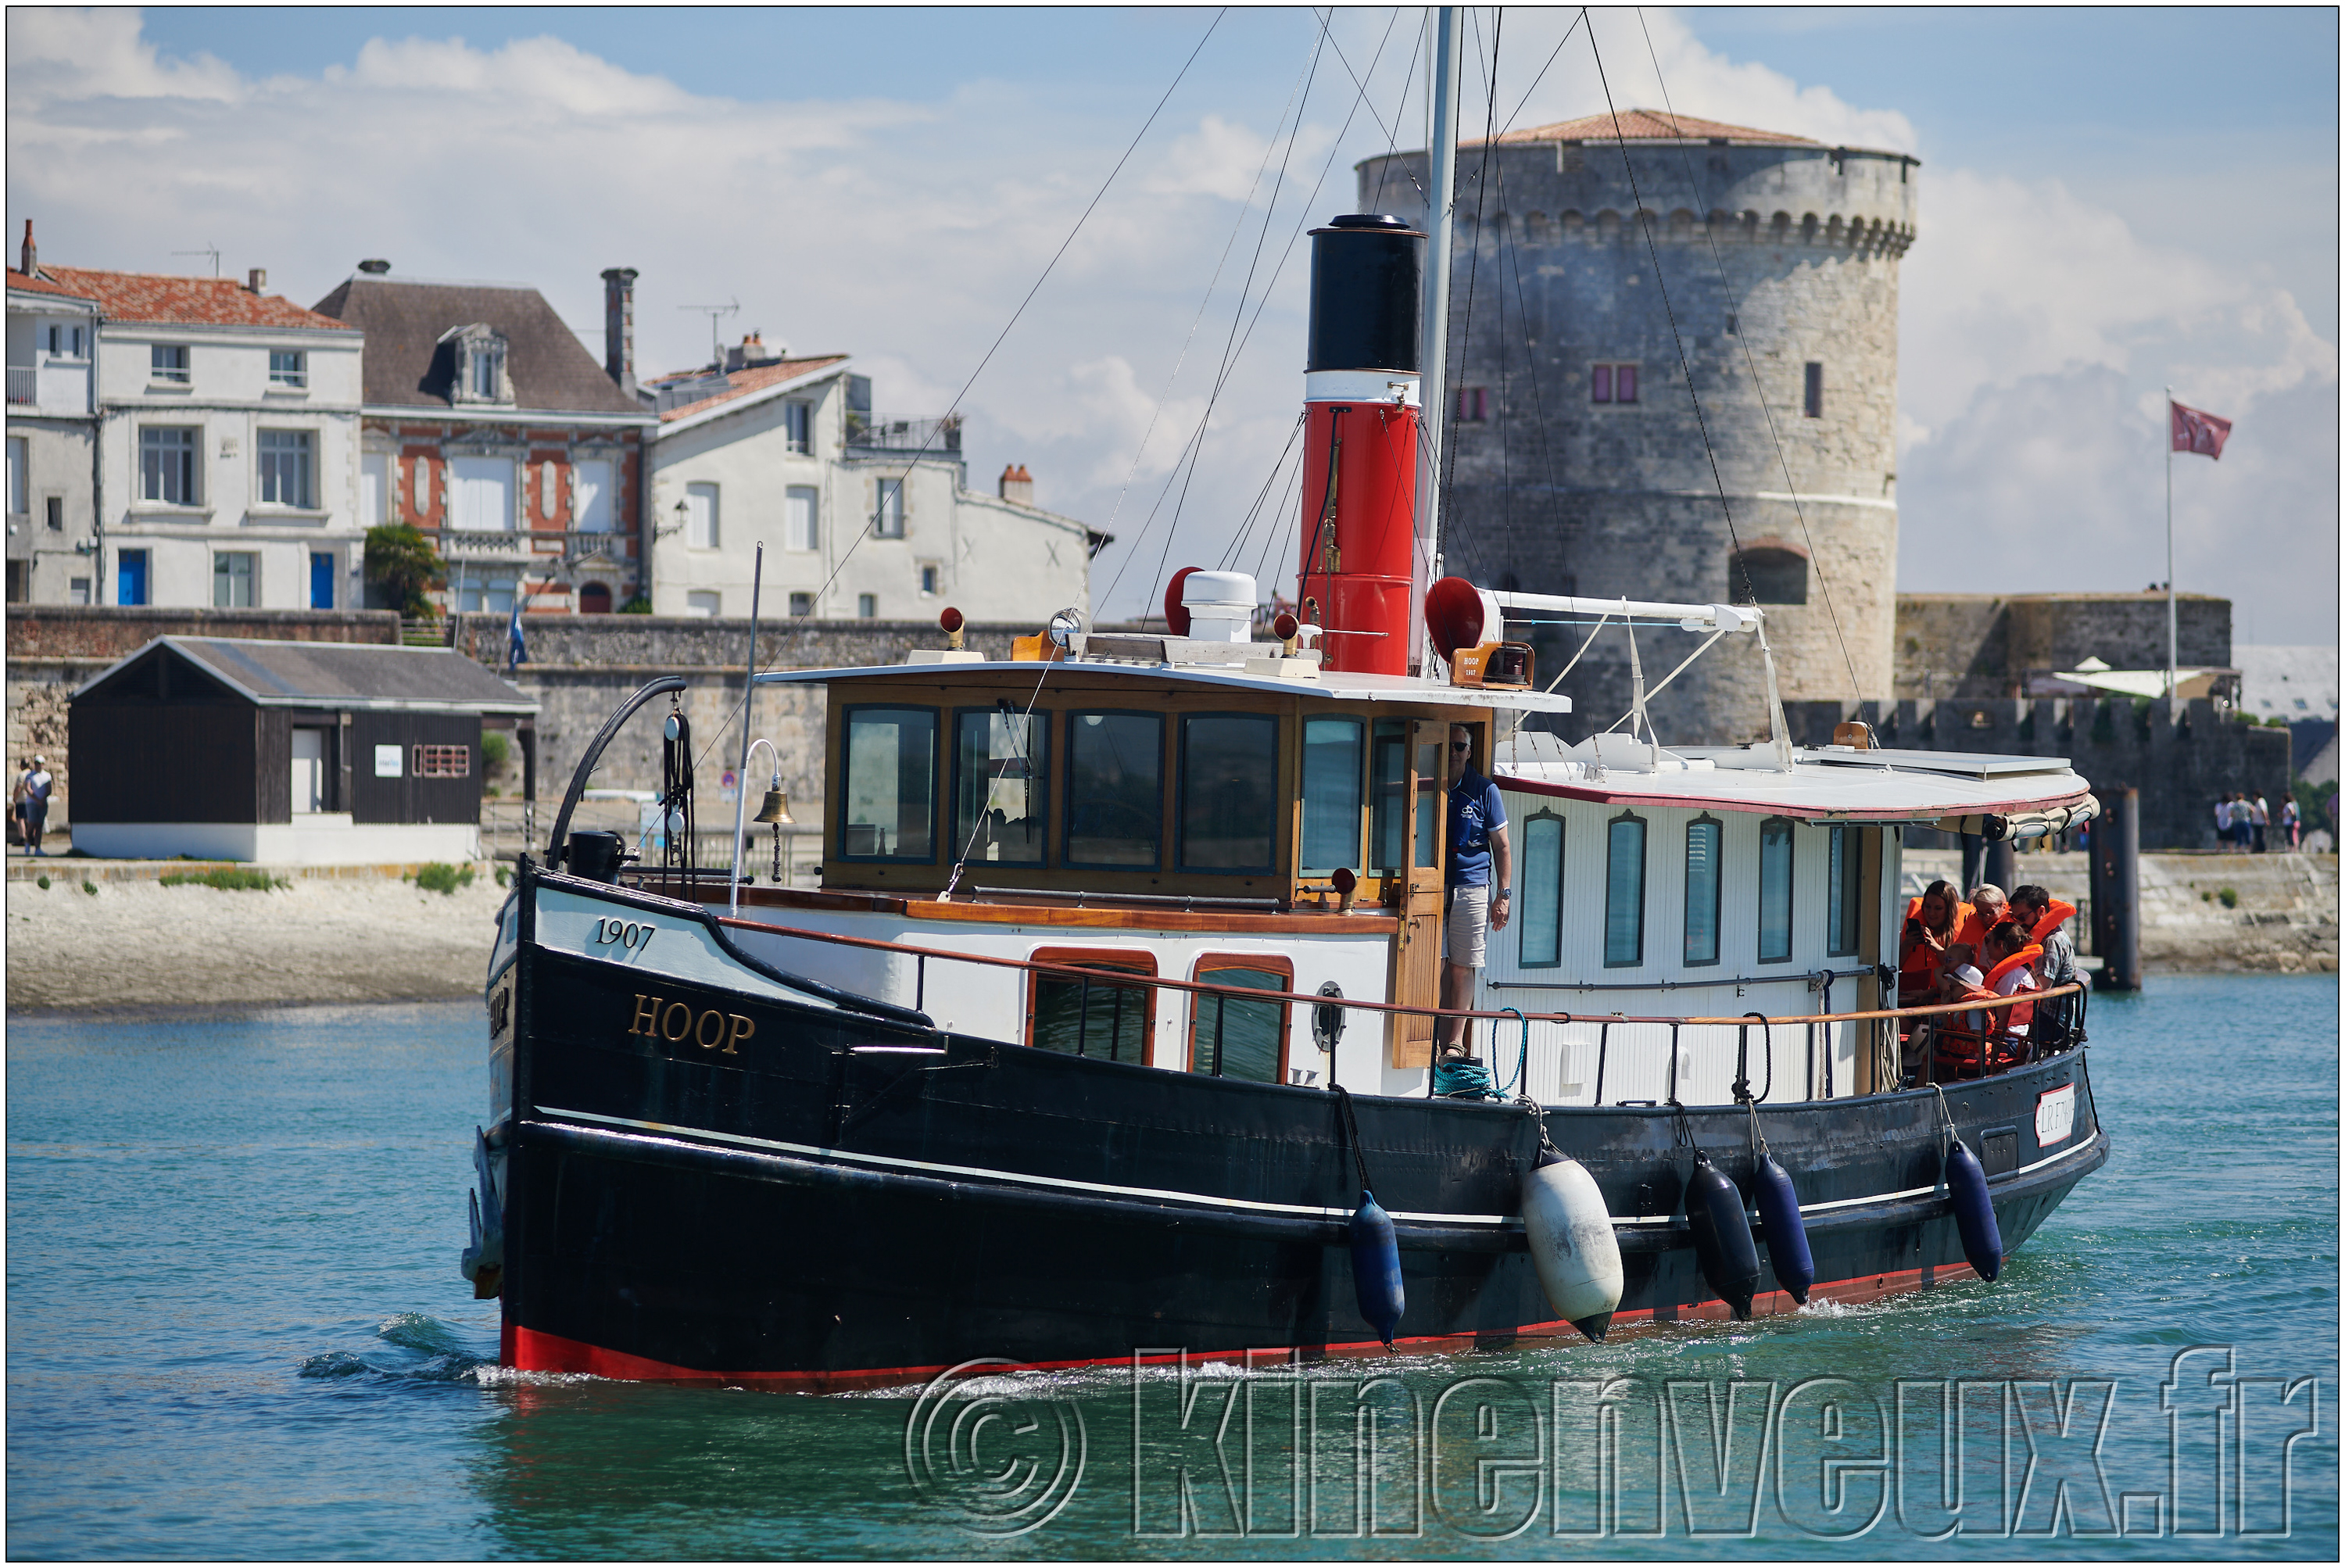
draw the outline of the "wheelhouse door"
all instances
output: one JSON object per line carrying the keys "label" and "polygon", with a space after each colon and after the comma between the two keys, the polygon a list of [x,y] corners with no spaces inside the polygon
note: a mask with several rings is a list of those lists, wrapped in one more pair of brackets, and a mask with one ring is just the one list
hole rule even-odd
{"label": "wheelhouse door", "polygon": [[[1431,1009],[1438,1006],[1446,829],[1444,755],[1448,726],[1441,721],[1382,720],[1376,726],[1376,840],[1378,869],[1386,875],[1386,896],[1399,918],[1392,962],[1390,1001],[1400,1006]],[[1402,1068],[1427,1066],[1431,1062],[1434,1020],[1425,1013],[1388,1014],[1387,1039],[1390,1064]]]}

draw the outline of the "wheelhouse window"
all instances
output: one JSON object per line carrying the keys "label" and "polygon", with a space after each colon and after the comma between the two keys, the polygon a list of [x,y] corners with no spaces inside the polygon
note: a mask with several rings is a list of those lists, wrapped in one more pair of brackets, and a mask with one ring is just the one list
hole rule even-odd
{"label": "wheelhouse window", "polygon": [[1304,720],[1303,759],[1301,862],[1306,872],[1328,872],[1337,869],[1357,869],[1360,860],[1365,795],[1365,725],[1361,719],[1316,716]]}
{"label": "wheelhouse window", "polygon": [[[1274,1084],[1285,1081],[1288,1004],[1216,993],[1193,993],[1188,1069],[1209,1075]],[[1292,965],[1281,959],[1251,956],[1224,958],[1209,956],[1199,961],[1193,978],[1201,983],[1278,993],[1292,991]]]}
{"label": "wheelhouse window", "polygon": [[1154,978],[1153,960],[1149,955],[1045,948],[1031,954],[1037,962],[1066,965],[1094,972],[1077,976],[1030,972],[1028,1044],[1043,1050],[1145,1065],[1154,1008],[1154,988],[1117,977]]}
{"label": "wheelhouse window", "polygon": [[1829,829],[1829,859],[1828,956],[1853,956],[1860,951],[1863,897],[1863,843],[1858,827],[1837,823]]}
{"label": "wheelhouse window", "polygon": [[1401,720],[1376,720],[1374,731],[1371,786],[1371,865],[1379,873],[1396,874],[1406,865],[1406,823],[1407,773],[1407,723]]}
{"label": "wheelhouse window", "polygon": [[1769,819],[1761,824],[1759,887],[1759,962],[1787,962],[1792,950],[1792,892],[1793,850],[1792,824],[1788,819]]}
{"label": "wheelhouse window", "polygon": [[306,510],[315,503],[312,481],[312,432],[263,429],[257,435],[260,502],[266,504]]}
{"label": "wheelhouse window", "polygon": [[1260,715],[1207,714],[1183,717],[1179,861],[1183,870],[1217,871],[1267,871],[1273,869],[1277,820],[1278,749],[1277,718]]}
{"label": "wheelhouse window", "polygon": [[1516,920],[1520,929],[1518,963],[1522,969],[1557,967],[1560,962],[1560,918],[1564,854],[1564,818],[1552,811],[1543,809],[1533,814],[1523,822]]}
{"label": "wheelhouse window", "polygon": [[1719,963],[1721,902],[1722,823],[1705,815],[1688,824],[1684,871],[1684,963],[1690,967]]}
{"label": "wheelhouse window", "polygon": [[845,718],[846,735],[839,853],[848,860],[929,862],[933,856],[934,787],[938,717],[930,708],[849,708]]}
{"label": "wheelhouse window", "polygon": [[198,430],[192,427],[147,427],[139,431],[141,500],[176,505],[198,505],[197,461]]}
{"label": "wheelhouse window", "polygon": [[952,847],[957,860],[1040,866],[1045,860],[1048,715],[991,709],[964,709],[956,714],[955,811]]}
{"label": "wheelhouse window", "polygon": [[1077,711],[1069,715],[1066,729],[1068,759],[1065,862],[1070,865],[1109,868],[1155,867],[1160,863],[1162,833],[1162,720],[1158,715],[1105,711]]}
{"label": "wheelhouse window", "polygon": [[1608,822],[1604,942],[1606,967],[1634,967],[1643,963],[1643,952],[1647,822],[1632,814],[1624,813]]}

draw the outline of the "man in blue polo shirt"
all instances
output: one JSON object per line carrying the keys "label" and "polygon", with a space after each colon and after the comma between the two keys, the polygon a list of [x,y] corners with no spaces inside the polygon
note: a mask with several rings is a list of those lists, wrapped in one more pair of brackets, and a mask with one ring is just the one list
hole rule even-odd
{"label": "man in blue polo shirt", "polygon": [[[1504,929],[1509,920],[1511,898],[1511,854],[1503,804],[1497,786],[1472,767],[1473,730],[1457,724],[1449,731],[1445,954],[1441,991],[1444,1009],[1465,1009],[1472,1006],[1474,974],[1485,962],[1487,932]],[[1464,1057],[1463,1019],[1443,1019],[1440,1027],[1442,1058]]]}

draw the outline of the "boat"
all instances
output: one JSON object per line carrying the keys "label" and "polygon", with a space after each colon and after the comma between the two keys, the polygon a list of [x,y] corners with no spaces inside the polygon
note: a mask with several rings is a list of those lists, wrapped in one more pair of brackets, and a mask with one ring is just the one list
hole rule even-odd
{"label": "boat", "polygon": [[[1950,1005],[1898,1006],[1903,834],[1915,827],[2025,840],[2092,816],[2091,787],[2062,759],[1885,748],[1857,721],[1822,747],[1792,744],[1768,671],[1769,733],[1739,745],[1665,745],[1646,722],[1643,673],[1623,725],[1570,745],[1540,725],[1572,704],[1509,628],[1560,619],[1600,636],[1765,639],[1764,608],[1495,592],[1432,573],[1420,487],[1426,234],[1371,213],[1315,229],[1304,493],[1294,539],[1295,606],[1261,633],[1251,577],[1186,568],[1169,583],[1162,631],[1101,630],[1066,611],[999,659],[966,647],[949,611],[937,646],[883,667],[756,672],[744,688],[820,685],[828,727],[819,886],[758,883],[734,871],[690,864],[693,746],[675,677],[649,681],[614,713],[584,753],[542,854],[521,857],[487,971],[490,1118],[477,1135],[467,1278],[502,1310],[501,1360],[518,1369],[815,1390],[913,1383],[973,1361],[1029,1367],[1409,1353],[1598,1339],[1628,1323],[1778,1317],[1810,1304],[1988,1282],[2110,1149],[2092,1097],[2080,987],[2035,993],[2036,1038],[1949,1054],[1931,1044]],[[1439,1004],[1449,746],[1457,734],[1499,791],[1509,826],[1514,908],[1468,1008]],[[664,837],[572,830],[587,778],[624,725],[665,725]],[[1469,1056],[1436,1060],[1451,1030]]]}

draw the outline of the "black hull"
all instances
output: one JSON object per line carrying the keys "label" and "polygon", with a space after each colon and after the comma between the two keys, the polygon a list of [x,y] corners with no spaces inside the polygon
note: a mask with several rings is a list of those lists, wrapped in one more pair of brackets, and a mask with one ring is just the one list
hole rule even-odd
{"label": "black hull", "polygon": [[[736,1053],[629,1032],[650,976],[534,944],[526,914],[514,971],[514,1115],[502,1128],[504,1359],[524,1369],[807,1387],[914,1380],[979,1357],[1046,1367],[1166,1356],[1380,1351],[1356,1310],[1344,1224],[1359,1187],[1335,1095],[1077,1058],[679,981],[665,993],[755,1023]],[[1547,1305],[1513,1215],[1539,1138],[1525,1106],[1356,1097],[1359,1138],[1378,1200],[1396,1216],[1407,1300],[1398,1347],[1503,1346],[1523,1337],[1573,1335]],[[1859,1299],[1970,1275],[1941,1181],[1945,1119],[1934,1092],[1760,1108],[1763,1135],[1799,1186],[1822,1297]],[[1727,1315],[1699,1274],[1680,1198],[1697,1145],[1738,1182],[1750,1174],[1751,1120],[1741,1108],[1593,1107],[1546,1111],[1549,1136],[1592,1174],[1618,1221],[1626,1280],[1618,1320]],[[1985,1160],[2006,1252],[2018,1247],[2106,1154],[2080,1051],[1944,1093],[1957,1131]],[[2038,1096],[2076,1084],[2071,1135],[2038,1147]],[[1757,1311],[1791,1309],[1767,1274]]]}

